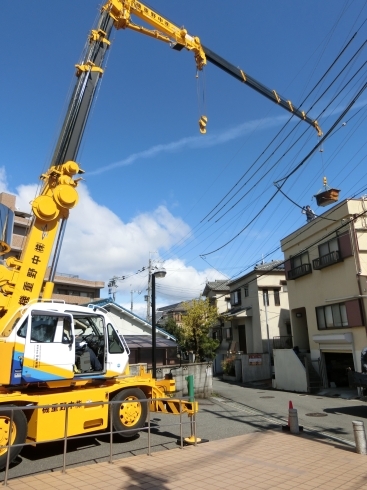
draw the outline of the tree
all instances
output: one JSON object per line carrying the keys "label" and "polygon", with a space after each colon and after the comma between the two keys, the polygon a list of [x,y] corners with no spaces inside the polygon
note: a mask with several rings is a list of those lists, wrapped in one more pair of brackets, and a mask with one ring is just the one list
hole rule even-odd
{"label": "tree", "polygon": [[201,360],[210,359],[214,359],[215,355],[215,349],[219,346],[219,342],[209,337],[209,329],[218,322],[218,314],[216,306],[211,305],[208,298],[204,300],[194,300],[184,303],[185,313],[182,318],[182,325],[181,329],[182,335],[182,344],[187,351],[191,351]]}
{"label": "tree", "polygon": [[162,326],[164,330],[172,335],[176,338],[178,344],[180,345],[182,342],[182,332],[181,328],[176,322],[173,318],[168,318],[164,324]]}

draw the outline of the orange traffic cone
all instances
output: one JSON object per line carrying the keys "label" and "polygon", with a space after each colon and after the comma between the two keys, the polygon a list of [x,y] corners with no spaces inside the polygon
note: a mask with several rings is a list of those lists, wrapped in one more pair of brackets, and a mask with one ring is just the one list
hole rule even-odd
{"label": "orange traffic cone", "polygon": [[[282,430],[286,431],[290,431],[290,427],[289,412],[288,413],[288,421],[287,425],[282,425]],[[293,405],[292,401],[289,401],[289,410],[293,409]],[[299,426],[299,431],[303,431],[303,426]]]}
{"label": "orange traffic cone", "polygon": [[[292,401],[289,401],[289,410],[292,409],[293,409],[293,405]],[[289,413],[288,416],[288,425],[287,423],[288,427],[290,426],[289,421]]]}

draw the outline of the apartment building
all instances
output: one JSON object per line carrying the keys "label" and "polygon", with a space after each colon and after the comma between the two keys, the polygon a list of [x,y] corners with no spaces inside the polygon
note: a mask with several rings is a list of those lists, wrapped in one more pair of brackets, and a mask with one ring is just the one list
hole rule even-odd
{"label": "apartment building", "polygon": [[[100,293],[106,284],[102,281],[92,281],[80,278],[76,275],[70,274],[65,274],[57,272],[54,281],[54,291],[53,298],[65,301],[72,304],[83,304],[89,301],[94,301],[100,299]],[[16,196],[8,193],[2,192],[0,195],[0,203],[10,208],[14,213],[14,220],[11,246],[11,250],[2,256],[2,259],[12,256],[20,258],[22,250],[25,244],[28,232],[32,223],[32,215],[16,208]],[[47,271],[45,279],[47,280],[49,271]]]}
{"label": "apartment building", "polygon": [[[282,240],[281,246],[284,253],[287,278],[292,336],[296,352],[304,353],[310,366],[318,372],[324,387],[348,386],[347,369],[361,371],[361,350],[367,346],[366,323],[367,291],[367,200],[362,198],[343,201],[309,222]],[[286,352],[278,350],[275,356],[276,385],[281,388],[299,391],[310,391],[307,369],[300,364],[293,351]]]}

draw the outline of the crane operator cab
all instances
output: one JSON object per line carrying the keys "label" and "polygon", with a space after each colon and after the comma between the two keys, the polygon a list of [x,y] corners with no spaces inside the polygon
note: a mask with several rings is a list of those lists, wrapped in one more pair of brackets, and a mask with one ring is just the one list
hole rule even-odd
{"label": "crane operator cab", "polygon": [[6,342],[14,341],[15,346],[13,353],[10,385],[15,385],[80,378],[106,378],[113,377],[123,374],[128,364],[129,350],[124,339],[115,328],[104,310],[100,309],[50,303],[38,303],[28,308],[26,312],[20,319]]}

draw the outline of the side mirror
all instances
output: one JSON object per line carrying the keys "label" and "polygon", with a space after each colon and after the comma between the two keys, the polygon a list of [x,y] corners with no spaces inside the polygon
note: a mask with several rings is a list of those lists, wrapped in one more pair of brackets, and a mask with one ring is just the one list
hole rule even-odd
{"label": "side mirror", "polygon": [[74,336],[72,335],[70,335],[70,338],[69,338],[65,336],[63,336],[62,341],[63,344],[66,344],[71,346],[74,342]]}

